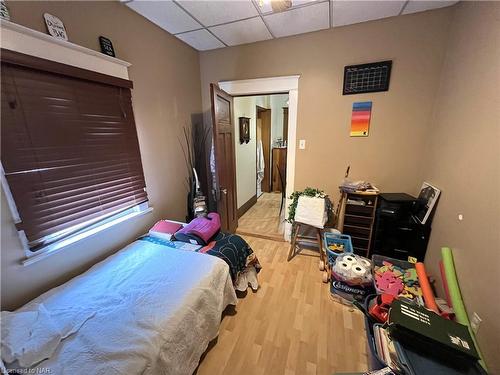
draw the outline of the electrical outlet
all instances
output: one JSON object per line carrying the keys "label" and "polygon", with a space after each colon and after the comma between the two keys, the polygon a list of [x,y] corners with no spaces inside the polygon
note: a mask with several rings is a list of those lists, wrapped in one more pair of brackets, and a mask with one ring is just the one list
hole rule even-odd
{"label": "electrical outlet", "polygon": [[305,149],[306,147],[306,140],[303,140],[303,139],[299,141],[299,149]]}
{"label": "electrical outlet", "polygon": [[476,312],[474,312],[471,321],[471,328],[474,333],[477,334],[478,331],[482,320]]}

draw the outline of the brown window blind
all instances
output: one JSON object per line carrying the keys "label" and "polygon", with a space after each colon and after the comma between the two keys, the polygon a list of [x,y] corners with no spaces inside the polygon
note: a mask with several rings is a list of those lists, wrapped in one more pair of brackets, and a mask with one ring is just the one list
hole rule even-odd
{"label": "brown window blind", "polygon": [[17,229],[24,231],[31,249],[35,250],[53,241],[56,234],[68,235],[85,226],[147,201],[144,178],[132,107],[130,89],[12,64],[2,61],[1,80],[1,159],[5,175],[21,219]]}

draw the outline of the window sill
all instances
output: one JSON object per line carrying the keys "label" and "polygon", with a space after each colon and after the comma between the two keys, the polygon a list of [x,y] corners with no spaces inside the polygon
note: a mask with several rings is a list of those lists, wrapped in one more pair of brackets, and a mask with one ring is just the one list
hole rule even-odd
{"label": "window sill", "polygon": [[149,213],[153,211],[153,207],[148,207],[140,211],[135,211],[93,228],[61,241],[48,246],[34,253],[26,252],[26,259],[22,260],[21,262],[23,266],[27,266],[45,258],[64,249],[73,244],[90,237],[116,225],[129,220]]}

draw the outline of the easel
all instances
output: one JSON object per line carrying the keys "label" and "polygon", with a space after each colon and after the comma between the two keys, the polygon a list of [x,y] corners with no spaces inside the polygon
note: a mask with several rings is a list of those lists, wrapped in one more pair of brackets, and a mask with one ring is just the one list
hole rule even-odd
{"label": "easel", "polygon": [[[295,255],[299,254],[301,249],[297,245],[297,240],[301,241],[315,242],[316,240],[319,251],[320,260],[320,268],[324,267],[325,260],[325,256],[323,252],[322,239],[322,229],[306,224],[296,222],[293,224],[292,231],[293,235],[287,261],[290,261]],[[316,231],[316,238],[312,237],[299,235],[300,229],[303,228],[310,228]],[[323,266],[321,266],[322,261]]]}
{"label": "easel", "polygon": [[[338,222],[343,204],[344,199],[346,199],[346,194],[344,194],[341,190],[340,195],[340,196],[338,204],[335,210],[334,217],[334,227],[337,228],[339,223]],[[344,179],[347,179],[349,175],[350,170],[350,166],[348,166],[345,173]]]}

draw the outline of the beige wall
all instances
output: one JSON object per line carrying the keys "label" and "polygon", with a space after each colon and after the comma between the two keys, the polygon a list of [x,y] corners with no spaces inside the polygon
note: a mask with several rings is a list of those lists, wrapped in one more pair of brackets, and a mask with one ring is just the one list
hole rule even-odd
{"label": "beige wall", "polygon": [[[500,123],[498,113],[500,106],[500,3],[490,2],[465,2],[457,7],[452,23],[445,61],[435,104],[423,167],[423,177],[443,190],[433,223],[433,230],[426,258],[428,272],[439,276],[438,262],[441,258],[440,247],[449,246],[453,249],[456,267],[462,293],[470,318],[475,311],[483,319],[478,335],[478,339],[492,374],[500,374],[500,358],[498,354],[500,339],[500,303],[498,299],[500,280]],[[458,220],[458,214],[463,214],[463,221]]]}
{"label": "beige wall", "polygon": [[65,281],[130,241],[143,232],[157,219],[164,217],[182,220],[185,216],[186,193],[184,163],[177,136],[182,135],[182,126],[190,124],[192,119],[201,113],[199,59],[198,52],[116,1],[102,2],[29,2],[7,1],[12,21],[39,31],[46,32],[42,13],[48,12],[62,18],[71,42],[99,51],[98,36],[103,35],[112,40],[117,57],[132,63],[129,73],[134,82],[133,103],[148,193],[154,209],[153,213],[115,227],[29,266],[21,266],[19,262],[24,256],[2,193],[1,287],[2,309],[12,309],[52,287]]}
{"label": "beige wall", "polygon": [[[238,209],[244,205],[249,200],[256,195],[256,134],[255,97],[239,97],[234,99],[234,132],[236,168],[237,205]],[[240,144],[239,137],[239,117],[246,117],[250,118],[250,141],[247,143]]]}
{"label": "beige wall", "polygon": [[[448,8],[439,10],[327,30],[308,34],[205,52],[200,53],[202,96],[204,113],[208,115],[210,106],[209,83],[218,81],[300,74],[299,87],[297,139],[307,139],[307,150],[297,150],[295,177],[295,188],[300,189],[309,186],[322,188],[336,197],[346,166],[351,164],[351,178],[371,180],[385,191],[404,191],[415,194],[422,183],[421,167],[422,151],[428,137],[428,125],[445,49],[445,44],[452,10]],[[393,67],[390,90],[384,93],[342,96],[343,69],[345,65],[375,61],[393,59]],[[370,136],[366,138],[349,138],[351,103],[360,100],[373,100],[373,109]]]}
{"label": "beige wall", "polygon": [[[500,208],[499,204],[500,168],[500,127],[498,118],[500,77],[499,4],[494,2],[465,2],[454,7],[338,28],[314,33],[201,53],[202,100],[205,114],[209,108],[209,82],[300,74],[297,139],[307,139],[307,150],[297,150],[295,188],[300,189],[309,186],[322,188],[335,197],[346,166],[351,164],[351,178],[373,181],[384,191],[401,191],[416,194],[425,179],[443,190],[437,209],[426,263],[430,273],[439,279],[438,263],[441,246],[448,245],[454,249],[457,268],[463,294],[470,316],[475,310],[483,319],[478,338],[492,373],[500,373],[500,358],[497,354],[500,335],[500,304],[498,300],[500,253]],[[389,92],[351,96],[341,96],[344,65],[374,61],[392,58],[393,67]],[[373,100],[373,106],[370,136],[366,138],[349,138],[351,103],[359,100]],[[459,213],[464,215],[464,221],[456,220]]]}

